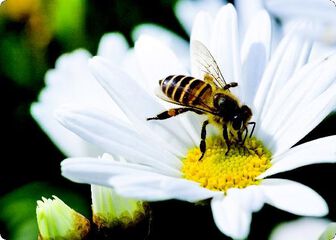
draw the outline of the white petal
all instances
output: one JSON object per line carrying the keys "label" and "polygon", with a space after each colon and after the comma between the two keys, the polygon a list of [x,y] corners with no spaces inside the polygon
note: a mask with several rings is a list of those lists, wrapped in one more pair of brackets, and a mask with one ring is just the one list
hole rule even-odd
{"label": "white petal", "polygon": [[221,196],[213,198],[211,202],[211,206],[214,219],[215,222],[220,231],[229,236],[235,239],[243,239],[247,237],[249,233],[251,220],[251,212],[243,208],[238,204],[239,200],[233,196],[228,195],[226,196]]}
{"label": "white petal", "polygon": [[[216,17],[215,21],[210,50],[212,53],[227,83],[228,82],[236,82],[240,85],[241,79],[241,64],[239,46],[238,30],[237,19],[237,14],[234,7],[230,4],[225,5],[227,6],[222,7]],[[239,98],[239,90],[240,89],[236,88],[232,90]]]}
{"label": "white petal", "polygon": [[64,54],[57,59],[55,69],[49,70],[45,77],[46,86],[41,92],[37,102],[32,105],[31,110],[31,114],[42,128],[66,156],[95,156],[102,151],[93,146],[88,144],[58,123],[54,117],[53,113],[55,109],[62,105],[69,103],[75,103],[83,106],[94,107],[100,109],[108,109],[118,114],[118,110],[104,90],[91,75],[88,69],[87,62],[91,56],[86,50],[77,50],[71,53]]}
{"label": "white petal", "polygon": [[[254,103],[254,107],[256,111],[255,116],[256,122],[260,122],[266,113],[269,107],[277,97],[278,89],[280,89],[286,84],[288,80],[301,66],[305,64],[308,58],[310,51],[311,47],[311,43],[309,41],[305,41],[295,33],[295,27],[293,27],[292,31],[285,36],[280,43],[271,59],[271,60],[266,69],[259,86],[257,92]],[[257,125],[257,132],[259,127]]]}
{"label": "white petal", "polygon": [[147,81],[147,86],[154,96],[155,90],[159,85],[159,80],[164,78],[170,75],[179,74],[187,74],[187,72],[184,68],[183,65],[176,55],[163,43],[152,37],[143,34],[135,44],[135,51],[139,66],[144,76]]}
{"label": "white petal", "polygon": [[[336,74],[334,67],[336,63],[336,54],[335,56],[331,56],[320,61],[309,63],[296,72],[284,87],[279,90],[278,96],[268,110],[264,117],[260,127],[266,130],[269,135],[274,135],[281,128],[285,129],[288,124],[292,125],[294,123],[289,121],[293,114],[294,113],[299,111],[302,106],[308,105],[327,89],[328,89],[335,80]],[[296,117],[293,122],[296,123]]]}
{"label": "white petal", "polygon": [[[299,29],[298,30],[300,35],[301,35],[305,38],[310,38],[310,39],[328,46],[333,46],[336,42],[336,31],[334,27],[334,26],[336,22],[336,18],[334,15],[334,20],[330,22],[329,22],[325,19],[323,20],[322,18],[317,20],[315,16],[314,20],[316,20],[312,22],[314,25],[314,31],[304,26],[303,26]],[[285,32],[286,32],[288,28],[293,24],[291,23],[297,19],[294,18],[285,19],[283,23],[283,28]],[[302,17],[304,16],[299,16]],[[308,19],[311,20],[313,19]]]}
{"label": "white petal", "polygon": [[[197,40],[201,42],[206,46],[210,46],[211,38],[213,30],[213,18],[207,13],[203,11],[201,11],[196,15],[192,30],[191,37],[190,36],[191,42]],[[192,71],[192,76],[197,77],[201,77],[203,76],[198,76],[193,72]]]}
{"label": "white petal", "polygon": [[42,92],[39,100],[47,102],[52,98],[58,106],[65,104],[72,103],[84,106],[92,107],[103,110],[108,111],[121,117],[122,113],[118,107],[113,102],[105,91],[89,71],[88,62],[91,56],[87,51],[81,50],[77,50],[71,53],[62,55],[56,62],[56,68],[47,72],[46,79],[46,83],[48,87],[45,91]]}
{"label": "white petal", "polygon": [[84,141],[78,136],[62,126],[53,116],[53,110],[48,104],[42,103],[34,103],[31,107],[31,114],[35,120],[40,126],[57,147],[62,151],[64,155],[69,156],[77,157],[90,156],[96,156],[102,153],[102,151],[96,147]]}
{"label": "white petal", "polygon": [[[100,185],[108,187],[113,187],[109,181],[110,178],[116,175],[133,175],[131,174],[137,175],[141,173],[148,175],[150,180],[151,169],[147,169],[139,165],[127,163],[119,163],[115,161],[106,161],[106,159],[84,158],[71,158],[65,160],[61,163],[62,175],[67,178],[75,182],[80,183],[84,183],[91,184]],[[164,200],[169,199],[169,195],[159,188],[154,189],[149,188],[141,192],[145,195],[144,200],[149,200],[145,198],[145,197],[149,198],[150,196],[152,201]]]}
{"label": "white petal", "polygon": [[142,36],[140,35],[145,35],[150,36],[159,40],[163,43],[167,45],[178,57],[185,67],[188,67],[189,63],[189,46],[187,41],[182,38],[178,35],[167,29],[155,24],[141,24],[137,26],[136,27],[132,33],[132,37],[135,42]]}
{"label": "white petal", "polygon": [[93,73],[112,98],[120,107],[128,118],[134,125],[137,130],[147,136],[157,140],[158,144],[162,144],[171,151],[182,156],[183,156],[186,150],[187,146],[192,146],[193,142],[185,130],[176,119],[170,119],[163,121],[146,121],[146,118],[156,115],[164,110],[153,98],[155,96],[150,96],[135,81],[117,67],[98,57],[96,57],[91,60],[90,65]]}
{"label": "white petal", "polygon": [[143,200],[154,201],[170,199],[177,199],[187,201],[194,202],[210,198],[223,193],[219,192],[216,192],[200,187],[198,183],[193,182],[183,179],[171,177],[156,173],[149,167],[128,163],[122,163],[105,159],[83,158],[79,158],[77,159],[68,159],[62,162],[62,175],[76,182],[87,183],[101,185],[114,188],[117,193],[126,197],[134,198]]}
{"label": "white petal", "polygon": [[[311,54],[309,60],[309,61],[313,61],[317,59],[325,58],[333,54],[335,50],[334,46],[327,45],[319,42],[314,42]],[[336,37],[335,38],[336,40]]]}
{"label": "white petal", "polygon": [[110,184],[115,188],[118,193],[124,196],[137,199],[153,201],[153,197],[148,194],[148,191],[154,192],[159,190],[163,192],[167,198],[165,199],[174,199],[186,201],[191,202],[196,202],[207,199],[214,197],[212,196],[222,195],[222,192],[217,192],[209,190],[205,188],[200,187],[198,183],[190,181],[183,179],[174,178],[160,175],[156,174],[146,173],[147,174],[135,175],[131,175],[118,177],[114,177],[109,180]]}
{"label": "white petal", "polygon": [[242,50],[241,54],[242,62],[242,78],[241,83],[242,101],[249,106],[252,106],[256,91],[260,81],[263,73],[268,62],[270,52],[271,42],[271,24],[269,16],[266,11],[260,11],[252,21],[247,31],[246,36],[242,45]]}
{"label": "white petal", "polygon": [[106,33],[108,34],[104,34],[100,41],[97,53],[100,56],[108,59],[115,64],[120,64],[121,60],[122,61],[126,54],[129,47],[127,41],[123,35],[119,33]]}
{"label": "white petal", "polygon": [[156,172],[152,167],[124,161],[120,161],[116,160],[110,155],[105,153],[101,158],[82,157],[76,158],[68,158],[61,162],[61,166],[62,174],[69,179],[83,183],[91,183],[99,185],[106,185],[109,178],[119,175],[137,174],[140,172]]}
{"label": "white petal", "polygon": [[57,117],[62,124],[70,130],[77,134],[85,140],[99,147],[107,152],[125,157],[131,161],[148,165],[170,174],[179,174],[180,162],[177,158],[167,152],[159,146],[155,146],[155,142],[148,139],[144,138],[131,128],[128,124],[124,123],[115,117],[110,117],[100,112],[91,110],[71,109],[61,109],[57,111]]}
{"label": "white petal", "polygon": [[321,73],[321,62],[314,62],[307,64],[295,73],[288,82],[288,84],[283,85],[283,88],[279,89],[278,97],[275,99],[262,120],[259,124],[259,128],[263,130],[264,134],[261,133],[259,137],[260,137],[270,146],[274,136],[275,132],[286,125],[288,121],[288,119],[292,114],[294,112],[298,110],[298,105],[301,101],[306,93],[312,87],[310,87],[313,83],[318,77]]}
{"label": "white petal", "polygon": [[[294,112],[287,120],[287,125],[282,128],[277,132],[273,136],[276,140],[271,143],[271,149],[274,149],[274,154],[279,154],[287,150],[301,139],[317,126],[327,115],[333,111],[336,105],[336,83],[335,83],[317,98],[311,102],[299,109],[299,111]],[[301,121],[297,121],[298,118]]]}
{"label": "white petal", "polygon": [[182,25],[189,34],[191,33],[192,26],[195,21],[195,17],[199,11],[206,11],[214,15],[217,11],[226,1],[216,0],[199,0],[195,1],[187,0],[179,0],[176,5],[175,8],[175,13],[179,20]]}
{"label": "white petal", "polygon": [[227,191],[227,195],[229,195],[237,199],[236,202],[238,204],[243,208],[251,212],[255,212],[260,210],[263,207],[264,203],[264,197],[261,190],[260,189],[257,185],[252,185],[242,189],[234,188],[232,188]]}
{"label": "white petal", "polygon": [[149,89],[147,85],[147,81],[143,75],[136,56],[134,48],[131,48],[126,54],[122,62],[121,63],[121,69],[128,74],[131,78],[137,82],[139,86],[143,88],[146,92],[147,91],[149,95],[152,95],[151,89]]}
{"label": "white petal", "polygon": [[298,17],[304,17],[310,19],[317,20],[323,22],[331,21],[332,22],[336,22],[336,19],[334,5],[332,1],[314,0],[268,0],[265,1],[267,9],[276,15],[282,17],[286,18],[291,17],[297,18]]}
{"label": "white petal", "polygon": [[269,240],[284,240],[288,239],[288,240],[292,239],[299,240],[315,240],[319,238],[327,227],[330,221],[326,219],[313,218],[303,217],[305,218],[300,218],[296,220],[287,222],[286,223],[282,223],[275,227],[270,236]]}
{"label": "white petal", "polygon": [[328,212],[328,207],[326,203],[323,198],[310,188],[306,186],[296,182],[288,180],[282,179],[264,179],[260,186],[265,196],[265,202],[273,206],[288,212],[299,215],[308,216],[325,216]]}
{"label": "white petal", "polygon": [[253,20],[253,19],[257,14],[259,11],[264,9],[262,0],[235,0],[235,6],[237,10],[238,16],[240,39],[243,39],[245,35],[246,31]]}
{"label": "white petal", "polygon": [[283,154],[274,157],[272,161],[272,166],[265,172],[258,177],[260,178],[264,178],[271,175],[282,172],[287,171],[303,166],[312,164],[323,163],[336,163],[336,136],[331,136],[322,138],[302,144],[291,149]]}

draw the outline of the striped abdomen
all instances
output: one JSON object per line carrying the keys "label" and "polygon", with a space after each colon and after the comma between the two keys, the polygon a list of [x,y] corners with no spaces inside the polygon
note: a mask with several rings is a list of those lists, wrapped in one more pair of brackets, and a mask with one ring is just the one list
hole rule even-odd
{"label": "striped abdomen", "polygon": [[179,75],[170,75],[164,79],[159,81],[160,86],[163,93],[169,98],[176,102],[186,105],[193,106],[201,103],[203,98],[204,100],[206,95],[210,95],[212,91],[211,85],[203,81],[189,76]]}

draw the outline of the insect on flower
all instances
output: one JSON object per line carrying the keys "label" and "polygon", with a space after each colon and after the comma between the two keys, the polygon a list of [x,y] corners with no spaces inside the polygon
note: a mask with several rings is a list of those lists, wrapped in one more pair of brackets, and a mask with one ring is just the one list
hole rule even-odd
{"label": "insect on flower", "polygon": [[239,86],[236,82],[227,83],[224,78],[214,58],[206,47],[200,41],[193,41],[191,44],[192,53],[196,65],[204,74],[203,80],[189,76],[181,75],[171,75],[159,81],[160,89],[157,93],[158,97],[168,102],[183,106],[179,108],[173,108],[163,112],[154,117],[147,118],[147,120],[161,120],[170,118],[189,111],[199,114],[206,114],[209,118],[202,124],[200,148],[202,154],[199,160],[203,159],[206,149],[206,127],[210,122],[221,130],[227,146],[226,154],[228,154],[232,142],[236,142],[243,146],[248,134],[248,130],[247,125],[252,124],[253,126],[250,136],[252,136],[256,122],[250,122],[252,115],[251,109],[246,105],[242,105],[239,100],[230,90],[230,88]]}

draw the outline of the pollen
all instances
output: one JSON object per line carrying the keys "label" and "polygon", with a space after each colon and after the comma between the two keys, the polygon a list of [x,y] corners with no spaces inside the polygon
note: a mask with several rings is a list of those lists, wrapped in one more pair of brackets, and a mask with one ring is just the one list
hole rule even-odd
{"label": "pollen", "polygon": [[254,137],[246,139],[244,145],[236,144],[232,144],[230,147],[230,151],[226,154],[227,150],[227,146],[221,137],[217,136],[207,138],[206,143],[206,151],[204,156],[200,161],[201,152],[198,146],[189,150],[183,161],[182,172],[185,179],[191,180],[200,183],[201,186],[212,190],[222,191],[226,192],[230,188],[244,188],[251,185],[257,185],[260,181],[255,178],[268,169],[271,165],[271,153],[259,140]]}

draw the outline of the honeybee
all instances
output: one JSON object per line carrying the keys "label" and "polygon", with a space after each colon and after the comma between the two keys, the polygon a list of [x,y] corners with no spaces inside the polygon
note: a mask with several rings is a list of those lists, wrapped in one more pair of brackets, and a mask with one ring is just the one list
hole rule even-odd
{"label": "honeybee", "polygon": [[147,120],[161,120],[170,118],[189,111],[199,114],[206,114],[208,118],[202,125],[200,146],[201,154],[200,161],[206,152],[206,126],[210,123],[222,130],[223,137],[227,146],[226,155],[230,151],[230,147],[233,142],[243,145],[248,134],[248,123],[253,125],[250,137],[252,136],[256,122],[250,122],[252,115],[251,109],[246,105],[242,105],[239,100],[229,89],[239,85],[235,82],[227,83],[224,78],[214,58],[206,47],[200,41],[193,41],[191,44],[191,52],[194,66],[203,73],[203,80],[189,76],[181,75],[171,75],[159,81],[160,89],[157,95],[162,99],[171,103],[183,106],[179,108],[173,108],[163,112],[154,117],[147,118]]}

